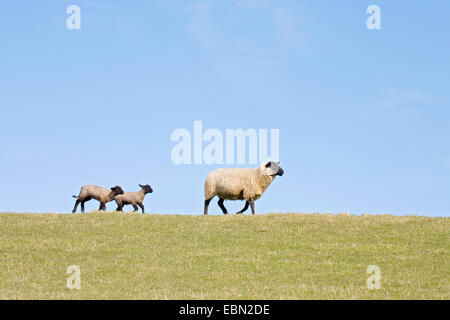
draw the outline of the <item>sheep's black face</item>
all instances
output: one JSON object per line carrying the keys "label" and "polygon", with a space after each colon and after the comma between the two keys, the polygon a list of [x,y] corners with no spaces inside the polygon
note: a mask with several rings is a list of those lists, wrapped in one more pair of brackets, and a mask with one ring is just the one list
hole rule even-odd
{"label": "sheep's black face", "polygon": [[114,193],[114,196],[120,195],[125,193],[124,192],[123,189],[119,186],[114,186],[116,187],[112,187],[111,189]]}
{"label": "sheep's black face", "polygon": [[146,194],[154,192],[153,191],[153,190],[150,185],[139,185],[144,191]]}

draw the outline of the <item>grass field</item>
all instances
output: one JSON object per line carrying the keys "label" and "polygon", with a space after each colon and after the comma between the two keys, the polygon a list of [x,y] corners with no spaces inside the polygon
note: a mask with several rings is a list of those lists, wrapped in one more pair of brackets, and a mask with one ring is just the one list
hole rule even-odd
{"label": "grass field", "polygon": [[[449,245],[450,225],[448,219],[412,216],[398,217],[394,216],[303,214],[233,215],[221,216],[145,215],[113,212],[70,215],[52,214],[0,214],[0,299],[446,299],[450,299],[449,272]],[[79,265],[81,272],[81,290],[66,288],[67,269],[71,265]],[[368,265],[378,265],[381,271],[381,289],[369,290],[366,283],[369,276],[366,272]]]}

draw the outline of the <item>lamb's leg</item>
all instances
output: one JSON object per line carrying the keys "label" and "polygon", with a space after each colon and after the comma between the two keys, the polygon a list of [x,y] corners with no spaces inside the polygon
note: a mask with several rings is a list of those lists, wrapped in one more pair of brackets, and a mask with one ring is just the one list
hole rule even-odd
{"label": "lamb's leg", "polygon": [[85,198],[79,201],[81,201],[81,212],[84,213],[85,209],[85,205],[84,207],[85,202],[89,201],[93,198]]}
{"label": "lamb's leg", "polygon": [[246,201],[244,208],[235,214],[241,214],[243,213],[248,209],[249,205],[249,201]]}
{"label": "lamb's leg", "polygon": [[144,214],[144,205],[142,204],[138,204],[139,206],[142,210],[142,214]]}
{"label": "lamb's leg", "polygon": [[255,211],[254,202],[253,200],[251,201],[250,202],[251,209],[252,211],[252,215],[255,215]]}
{"label": "lamb's leg", "polygon": [[132,205],[134,209],[133,213],[134,212],[138,211],[138,206],[136,204],[132,204]]}
{"label": "lamb's leg", "polygon": [[227,210],[224,205],[224,203],[223,205],[224,199],[222,198],[220,198],[218,202],[219,207],[220,207],[223,212],[223,214],[228,214]]}
{"label": "lamb's leg", "polygon": [[80,201],[81,200],[77,199],[74,207],[72,213],[75,213],[80,202]]}
{"label": "lamb's leg", "polygon": [[116,210],[117,211],[121,212],[123,207],[123,205],[121,201],[116,200],[117,207]]}
{"label": "lamb's leg", "polygon": [[209,204],[212,199],[211,197],[210,199],[206,199],[204,203],[204,215],[207,215],[208,213],[208,208]]}
{"label": "lamb's leg", "polygon": [[98,210],[103,210],[105,213],[106,209],[106,204],[103,202],[101,202],[100,205],[100,209]]}

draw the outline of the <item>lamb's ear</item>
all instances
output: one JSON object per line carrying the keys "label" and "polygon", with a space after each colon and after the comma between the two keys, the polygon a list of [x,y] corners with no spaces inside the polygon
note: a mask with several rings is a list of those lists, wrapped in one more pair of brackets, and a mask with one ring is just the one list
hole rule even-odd
{"label": "lamb's ear", "polygon": [[265,167],[268,168],[271,166],[271,162],[270,161],[266,163]]}
{"label": "lamb's ear", "polygon": [[144,186],[140,184],[139,183],[139,187],[144,188]]}

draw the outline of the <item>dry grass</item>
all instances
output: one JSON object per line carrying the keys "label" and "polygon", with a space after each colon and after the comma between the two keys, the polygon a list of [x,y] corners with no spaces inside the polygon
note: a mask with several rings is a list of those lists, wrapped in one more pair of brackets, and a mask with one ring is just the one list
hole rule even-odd
{"label": "dry grass", "polygon": [[[7,299],[422,299],[449,299],[449,221],[445,218],[378,216],[279,214],[248,216],[197,216],[121,214],[113,212],[71,215],[51,214],[0,214],[0,299]],[[66,270],[69,265],[78,265],[81,269],[81,290],[69,290],[66,286]],[[382,277],[382,290],[369,290],[366,285],[368,265],[379,265]]]}

